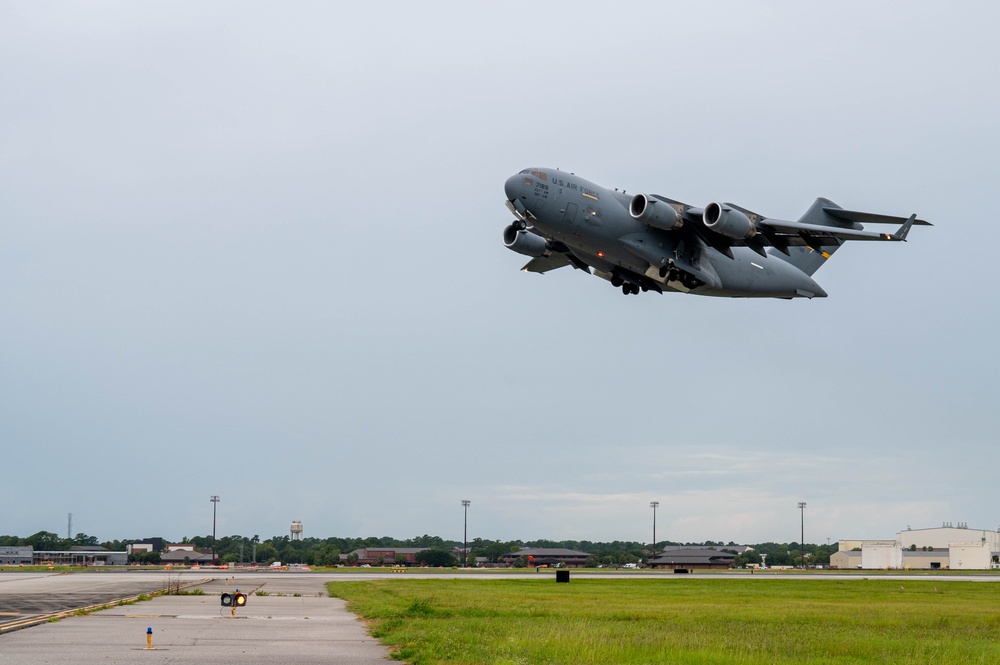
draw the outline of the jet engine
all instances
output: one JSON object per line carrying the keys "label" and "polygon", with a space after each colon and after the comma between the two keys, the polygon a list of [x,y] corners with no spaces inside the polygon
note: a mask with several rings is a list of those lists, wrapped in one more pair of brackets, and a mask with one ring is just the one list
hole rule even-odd
{"label": "jet engine", "polygon": [[546,240],[534,234],[524,230],[519,230],[513,225],[509,225],[504,229],[503,236],[504,245],[509,249],[524,255],[536,258],[543,256],[547,250],[547,244]]}
{"label": "jet engine", "polygon": [[753,237],[756,233],[756,229],[753,223],[745,214],[726,205],[713,202],[704,207],[704,222],[706,227],[716,232],[731,238],[738,239]]}
{"label": "jet engine", "polygon": [[651,227],[664,230],[672,230],[682,227],[683,221],[678,217],[674,208],[668,203],[643,194],[637,194],[631,200],[629,208],[630,213],[633,218],[646,224]]}

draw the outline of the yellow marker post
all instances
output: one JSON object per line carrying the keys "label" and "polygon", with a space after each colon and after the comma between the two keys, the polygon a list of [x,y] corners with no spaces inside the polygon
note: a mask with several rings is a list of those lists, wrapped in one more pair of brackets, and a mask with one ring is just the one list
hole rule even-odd
{"label": "yellow marker post", "polygon": [[152,649],[152,632],[153,632],[151,627],[147,627],[147,649]]}

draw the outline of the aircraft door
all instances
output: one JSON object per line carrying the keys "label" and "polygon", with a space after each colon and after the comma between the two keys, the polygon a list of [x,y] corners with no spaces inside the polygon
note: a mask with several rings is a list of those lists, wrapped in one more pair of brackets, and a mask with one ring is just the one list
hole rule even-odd
{"label": "aircraft door", "polygon": [[578,211],[578,207],[576,203],[569,202],[566,206],[563,218],[563,221],[569,224],[573,224],[576,220],[576,216]]}

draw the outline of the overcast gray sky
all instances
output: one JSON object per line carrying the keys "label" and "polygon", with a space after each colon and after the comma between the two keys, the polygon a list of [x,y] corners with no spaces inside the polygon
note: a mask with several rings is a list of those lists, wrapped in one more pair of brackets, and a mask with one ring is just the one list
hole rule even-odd
{"label": "overcast gray sky", "polygon": [[[68,512],[79,530],[103,539],[211,533],[211,494],[219,494],[218,533],[271,536],[302,519],[306,536],[462,536],[462,499],[470,499],[469,538],[649,540],[655,498],[660,540],[797,541],[800,501],[806,501],[806,540],[891,537],[896,530],[964,521],[977,528],[996,529],[998,281],[994,259],[1000,146],[999,5],[991,2],[502,2],[257,3],[201,2],[0,2],[0,533],[65,532]],[[698,205],[726,199],[773,217],[795,219],[820,195],[849,208],[929,219],[905,244],[851,243],[815,276],[831,297],[812,301],[729,300],[653,294],[626,298],[605,282],[568,270],[541,276],[518,272],[525,260],[501,245],[505,177],[527,166],[559,167],[610,187],[662,194]]]}

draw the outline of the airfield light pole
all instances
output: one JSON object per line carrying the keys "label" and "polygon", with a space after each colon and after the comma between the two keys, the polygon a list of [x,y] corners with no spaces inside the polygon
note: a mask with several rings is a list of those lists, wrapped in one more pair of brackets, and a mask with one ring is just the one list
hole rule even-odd
{"label": "airfield light pole", "polygon": [[656,552],[655,548],[656,544],[656,510],[659,505],[659,501],[651,501],[649,505],[653,510],[653,531],[652,554],[654,558],[656,556]]}
{"label": "airfield light pole", "polygon": [[800,510],[800,556],[803,569],[805,569],[804,548],[804,510],[806,506],[806,502],[798,502],[798,507]]}
{"label": "airfield light pole", "polygon": [[467,547],[467,514],[468,508],[470,504],[470,500],[462,500],[462,504],[464,508],[465,517],[464,522],[463,551],[463,567],[467,567],[467,556],[468,552]]}
{"label": "airfield light pole", "polygon": [[211,495],[210,500],[213,504],[213,521],[212,544],[212,565],[215,565],[215,549],[216,527],[216,510],[217,504],[220,500],[218,495]]}

